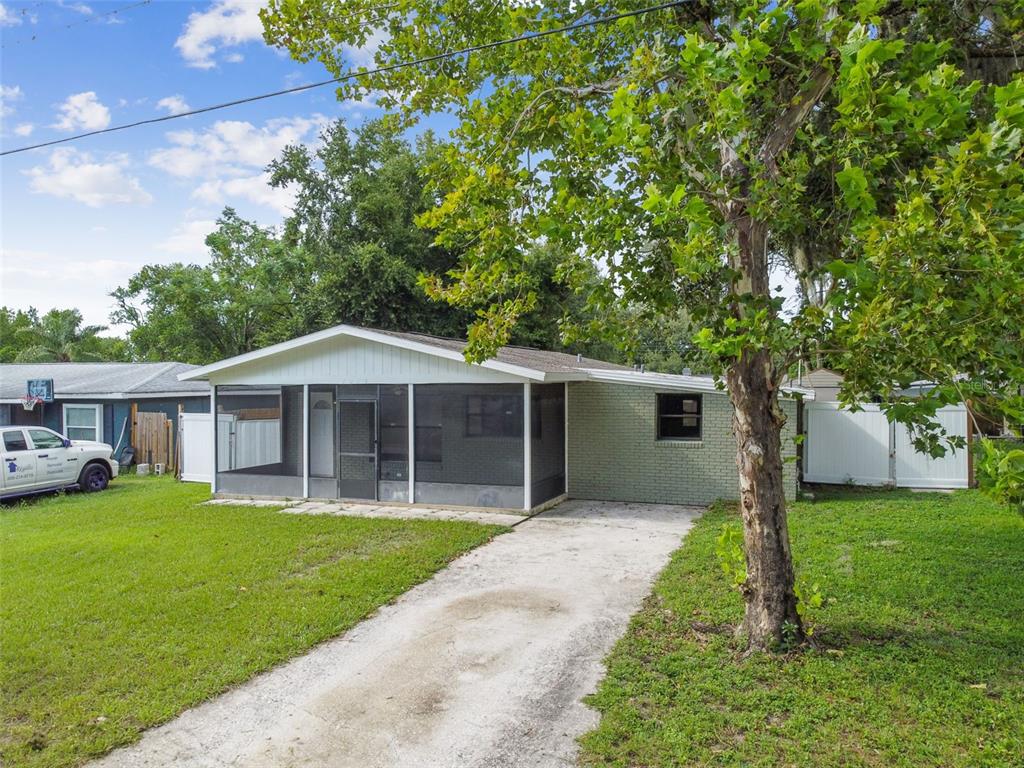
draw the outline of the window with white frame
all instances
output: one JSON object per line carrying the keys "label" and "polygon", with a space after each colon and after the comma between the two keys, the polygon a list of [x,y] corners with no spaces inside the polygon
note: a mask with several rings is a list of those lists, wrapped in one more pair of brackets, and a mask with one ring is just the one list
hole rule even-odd
{"label": "window with white frame", "polygon": [[102,405],[96,404],[63,404],[63,419],[65,436],[73,440],[83,440],[100,441],[102,437]]}

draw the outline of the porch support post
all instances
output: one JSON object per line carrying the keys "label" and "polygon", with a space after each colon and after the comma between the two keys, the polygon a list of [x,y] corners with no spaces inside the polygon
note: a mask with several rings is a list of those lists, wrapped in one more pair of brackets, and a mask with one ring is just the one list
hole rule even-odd
{"label": "porch support post", "polygon": [[563,469],[563,493],[568,495],[569,481],[569,394],[568,382],[564,382],[563,401],[564,420],[563,439],[564,446]]}
{"label": "porch support post", "polygon": [[[218,446],[218,428],[216,404],[216,385],[210,383],[210,390],[211,437],[212,443],[211,480],[211,495],[216,493]],[[135,405],[133,403],[133,413],[135,409]],[[133,431],[134,429],[134,417],[133,419]]]}
{"label": "porch support post", "polygon": [[407,460],[408,472],[408,501],[410,504],[415,503],[415,423],[414,384],[410,383],[408,386],[407,403],[408,411],[407,422],[408,456]]}
{"label": "porch support post", "polygon": [[523,384],[524,412],[524,426],[523,430],[524,442],[524,510],[528,511],[532,509],[532,460],[531,450],[532,446],[531,390],[531,383],[528,381]]}
{"label": "porch support post", "polygon": [[310,474],[310,445],[309,434],[310,412],[310,401],[309,384],[303,384],[303,423],[302,427],[303,443],[303,483],[302,488],[303,498],[309,498],[310,492],[309,482]]}

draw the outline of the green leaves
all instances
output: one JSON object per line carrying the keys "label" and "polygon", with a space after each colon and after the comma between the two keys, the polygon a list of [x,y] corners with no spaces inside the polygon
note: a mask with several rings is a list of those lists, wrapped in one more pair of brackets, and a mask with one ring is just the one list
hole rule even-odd
{"label": "green leaves", "polygon": [[[918,446],[933,455],[943,451],[932,417],[939,406],[968,400],[995,419],[1019,423],[1020,396],[1016,393],[1024,379],[1024,178],[1020,129],[1014,126],[1024,100],[1019,77],[1006,88],[994,89],[995,120],[977,126],[948,151],[937,152],[920,172],[906,176],[891,213],[858,218],[858,259],[828,267],[837,282],[833,297],[834,343],[844,351],[835,360],[845,374],[848,398],[880,396],[891,418],[916,426]],[[917,379],[937,382],[924,397],[897,399],[897,391]],[[857,198],[860,187],[855,171],[844,180],[844,201]]]}
{"label": "green leaves", "polygon": [[981,490],[996,501],[1013,507],[1024,516],[1024,443],[985,439],[980,442],[978,460],[976,464],[976,474]]}
{"label": "green leaves", "polygon": [[844,204],[852,211],[860,213],[873,213],[876,209],[876,204],[870,193],[868,181],[862,169],[848,164],[836,174],[836,181],[842,191]]}
{"label": "green leaves", "polygon": [[747,575],[745,554],[743,550],[743,535],[741,527],[732,523],[724,523],[716,540],[715,550],[722,572],[728,579],[732,587],[740,590],[746,581]]}
{"label": "green leaves", "polygon": [[122,360],[127,359],[127,350],[123,339],[98,336],[101,331],[106,330],[105,326],[83,326],[82,314],[76,309],[52,309],[40,317],[35,310],[30,308],[27,312],[10,310],[4,307],[0,309],[0,362],[81,362]]}

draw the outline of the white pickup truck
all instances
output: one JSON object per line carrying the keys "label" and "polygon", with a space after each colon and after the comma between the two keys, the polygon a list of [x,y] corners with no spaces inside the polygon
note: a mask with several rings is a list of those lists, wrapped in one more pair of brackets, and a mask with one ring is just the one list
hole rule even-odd
{"label": "white pickup truck", "polygon": [[41,492],[76,487],[89,492],[104,490],[112,479],[118,475],[118,463],[112,459],[113,450],[110,445],[86,440],[70,440],[51,430],[41,427],[0,427],[0,457],[3,467],[0,476],[0,499]]}

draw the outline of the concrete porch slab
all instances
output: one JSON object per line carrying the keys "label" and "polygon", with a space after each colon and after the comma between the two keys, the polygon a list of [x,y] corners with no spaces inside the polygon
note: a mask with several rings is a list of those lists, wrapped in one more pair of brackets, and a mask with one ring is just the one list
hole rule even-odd
{"label": "concrete porch slab", "polygon": [[284,512],[296,514],[325,514],[346,516],[381,518],[433,520],[451,520],[498,525],[512,525],[523,520],[525,516],[495,511],[456,509],[410,505],[380,505],[340,502],[330,502],[308,501],[289,506]]}

